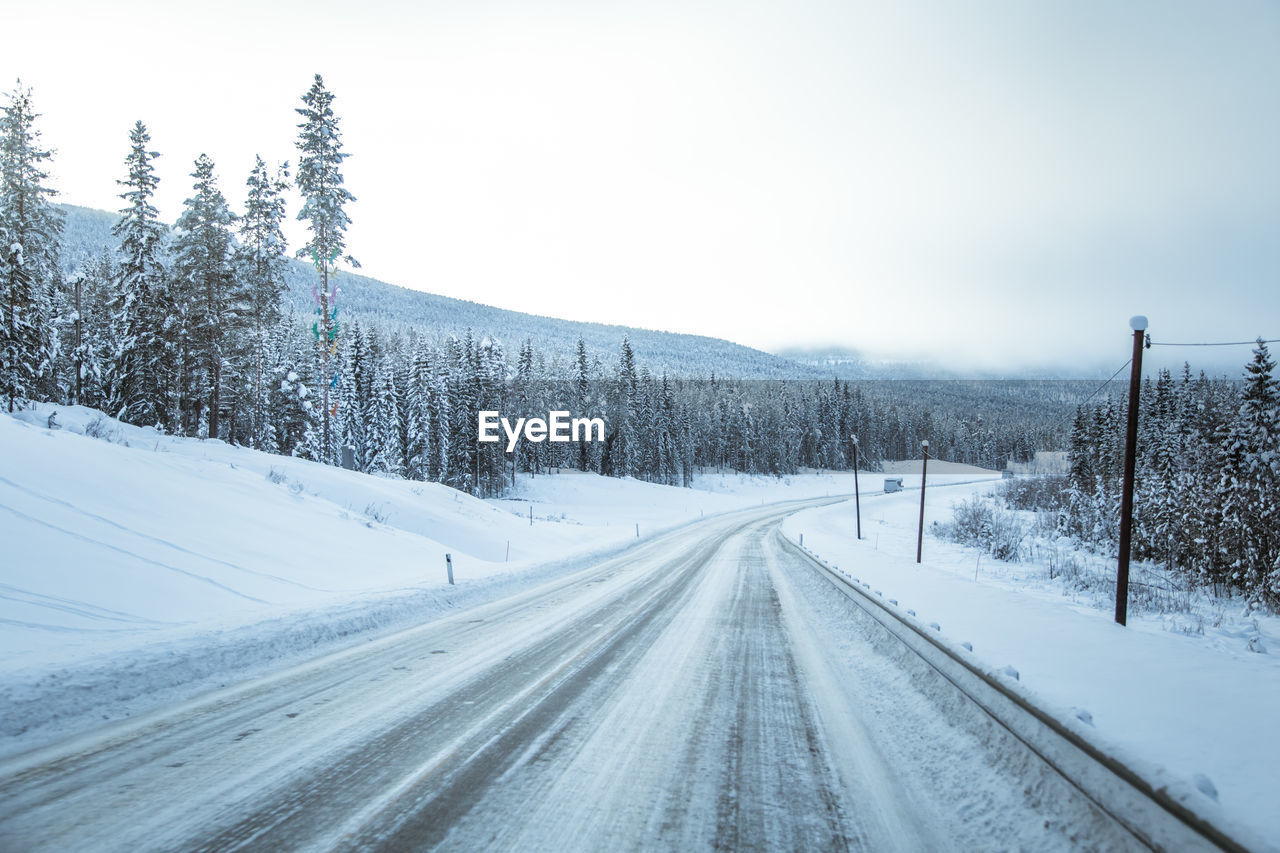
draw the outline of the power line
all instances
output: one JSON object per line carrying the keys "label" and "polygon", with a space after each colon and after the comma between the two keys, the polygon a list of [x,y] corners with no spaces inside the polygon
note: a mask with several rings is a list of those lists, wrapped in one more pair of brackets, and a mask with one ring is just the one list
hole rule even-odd
{"label": "power line", "polygon": [[1087,404],[1114,380],[1124,369],[1130,365],[1132,359],[1127,359],[1112,375],[1097,388],[1083,401],[1076,406],[1081,407]]}
{"label": "power line", "polygon": [[[1130,365],[1132,359],[1127,359],[1109,378],[1100,385],[1083,401],[1076,406],[1081,407],[1086,405],[1103,390],[1123,371]],[[929,455],[931,459],[961,465],[978,465],[974,462],[962,463],[938,455],[931,451]],[[1065,427],[1070,427],[1074,425],[1075,414],[1072,414],[1062,420],[1061,425]]]}
{"label": "power line", "polygon": [[[1148,335],[1146,341],[1146,346],[1168,346],[1172,347],[1191,346],[1209,347],[1214,346],[1238,346],[1276,343],[1280,343],[1280,339],[1275,339],[1229,342],[1206,342],[1184,343],[1162,342],[1152,341]],[[1109,378],[1102,383],[1086,398],[1081,402],[1077,404],[1077,408],[1084,407],[1109,385],[1131,364],[1132,358],[1125,361]],[[1075,415],[1066,418],[1061,422],[1064,426],[1074,424]],[[959,463],[931,454],[934,459],[955,464],[972,464],[970,463]]]}
{"label": "power line", "polygon": [[[1081,402],[1077,404],[1077,410],[1085,406],[1112,382],[1123,371],[1131,364],[1132,358],[1125,361],[1109,378],[1100,385],[1086,398]],[[1061,425],[1067,427],[1073,427],[1076,415],[1072,414],[1061,420]]]}
{"label": "power line", "polygon": [[1256,339],[1249,341],[1221,342],[1195,342],[1177,343],[1148,340],[1148,346],[1193,347],[1238,346],[1251,346],[1260,343],[1268,344],[1271,343],[1280,343],[1280,339],[1260,340]]}

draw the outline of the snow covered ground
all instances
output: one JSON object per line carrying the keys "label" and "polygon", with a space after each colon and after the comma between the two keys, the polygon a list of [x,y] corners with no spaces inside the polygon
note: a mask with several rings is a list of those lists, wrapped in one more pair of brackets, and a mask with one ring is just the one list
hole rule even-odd
{"label": "snow covered ground", "polygon": [[[531,586],[638,540],[675,526],[726,511],[774,501],[852,492],[852,474],[815,473],[781,480],[708,472],[689,490],[571,472],[521,479],[511,497],[486,503],[441,485],[375,477],[209,441],[175,438],[117,422],[87,408],[41,406],[0,418],[0,649],[0,754],[11,753],[101,719],[128,716],[246,675]],[[456,586],[446,584],[445,553],[452,554]]]}
{"label": "snow covered ground", "polygon": [[[49,405],[0,418],[0,648],[0,755],[17,753],[106,719],[129,717],[207,690],[540,584],[638,542],[672,528],[731,510],[786,500],[852,493],[852,474],[817,472],[777,480],[707,470],[687,490],[571,472],[521,478],[508,498],[484,502],[439,485],[374,477],[207,441],[175,438],[120,424],[89,409],[59,407],[51,430]],[[930,623],[952,644],[971,643],[973,655],[1024,693],[1206,814],[1217,814],[1274,847],[1280,836],[1280,812],[1274,809],[1274,768],[1280,765],[1280,743],[1271,731],[1280,715],[1280,660],[1250,649],[1280,649],[1280,619],[1229,614],[1190,633],[1180,620],[1132,613],[1129,629],[1118,628],[1095,602],[1066,598],[1036,565],[1002,565],[926,534],[924,566],[914,564],[918,491],[878,496],[885,474],[862,473],[864,540],[853,541],[852,501],[794,515],[783,525],[786,533]],[[931,461],[930,485],[982,482],[930,491],[927,519],[948,520],[952,503],[988,486],[991,473]],[[894,467],[908,489],[919,486],[918,461]],[[457,586],[446,584],[444,553],[452,553]]]}
{"label": "snow covered ground", "polygon": [[[1179,619],[1131,612],[1127,629],[1114,624],[1111,610],[1065,595],[1041,566],[1001,564],[971,548],[938,540],[925,531],[923,564],[916,564],[919,491],[863,499],[863,540],[854,539],[854,510],[851,502],[802,512],[783,521],[783,532],[843,571],[914,614],[919,625],[936,627],[942,639],[975,658],[1039,706],[1067,721],[1071,727],[1220,825],[1239,828],[1246,845],[1280,850],[1280,809],[1276,808],[1280,742],[1274,730],[1280,715],[1280,657],[1251,649],[1280,649],[1280,618],[1230,614],[1191,633]],[[979,485],[927,492],[926,521],[951,519],[951,504],[990,487]]]}

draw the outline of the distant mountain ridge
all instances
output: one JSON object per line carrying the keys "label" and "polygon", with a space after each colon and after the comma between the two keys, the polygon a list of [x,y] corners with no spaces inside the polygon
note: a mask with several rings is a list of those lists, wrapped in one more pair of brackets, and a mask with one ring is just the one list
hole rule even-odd
{"label": "distant mountain ridge", "polygon": [[869,359],[857,351],[840,347],[812,348],[792,347],[779,350],[777,355],[800,365],[820,371],[829,376],[852,380],[875,379],[931,379],[948,378],[948,371],[931,362],[906,362]]}
{"label": "distant mountain ridge", "polygon": [[[625,326],[564,320],[514,311],[397,286],[351,272],[341,272],[338,278],[341,306],[346,319],[359,319],[402,330],[417,329],[432,335],[462,335],[469,329],[476,335],[499,339],[508,349],[515,349],[527,338],[533,339],[536,349],[551,358],[567,362],[582,337],[590,355],[608,366],[616,360],[622,338],[628,337],[639,362],[653,372],[688,377],[724,376],[745,379],[829,379],[833,372],[717,338],[657,331]],[[71,205],[59,205],[66,215],[63,239],[62,266],[68,274],[105,249],[114,250],[118,242],[110,231],[119,218],[117,214]],[[310,263],[292,259],[287,274],[286,307],[305,317],[312,311],[315,273]]]}

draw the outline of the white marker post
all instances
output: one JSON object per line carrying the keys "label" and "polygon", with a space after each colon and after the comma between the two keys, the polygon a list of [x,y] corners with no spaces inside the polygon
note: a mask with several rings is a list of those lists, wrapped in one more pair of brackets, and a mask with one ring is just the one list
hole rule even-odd
{"label": "white marker post", "polygon": [[451,559],[451,553],[446,553],[446,559],[448,582],[450,585],[454,585],[454,580],[453,569]]}

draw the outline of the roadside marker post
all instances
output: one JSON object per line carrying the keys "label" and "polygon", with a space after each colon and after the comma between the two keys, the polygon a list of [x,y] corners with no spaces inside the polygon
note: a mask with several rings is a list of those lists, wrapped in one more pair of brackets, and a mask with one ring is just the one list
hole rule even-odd
{"label": "roadside marker post", "polygon": [[451,553],[446,553],[446,559],[448,583],[454,586],[454,578],[451,557]]}

